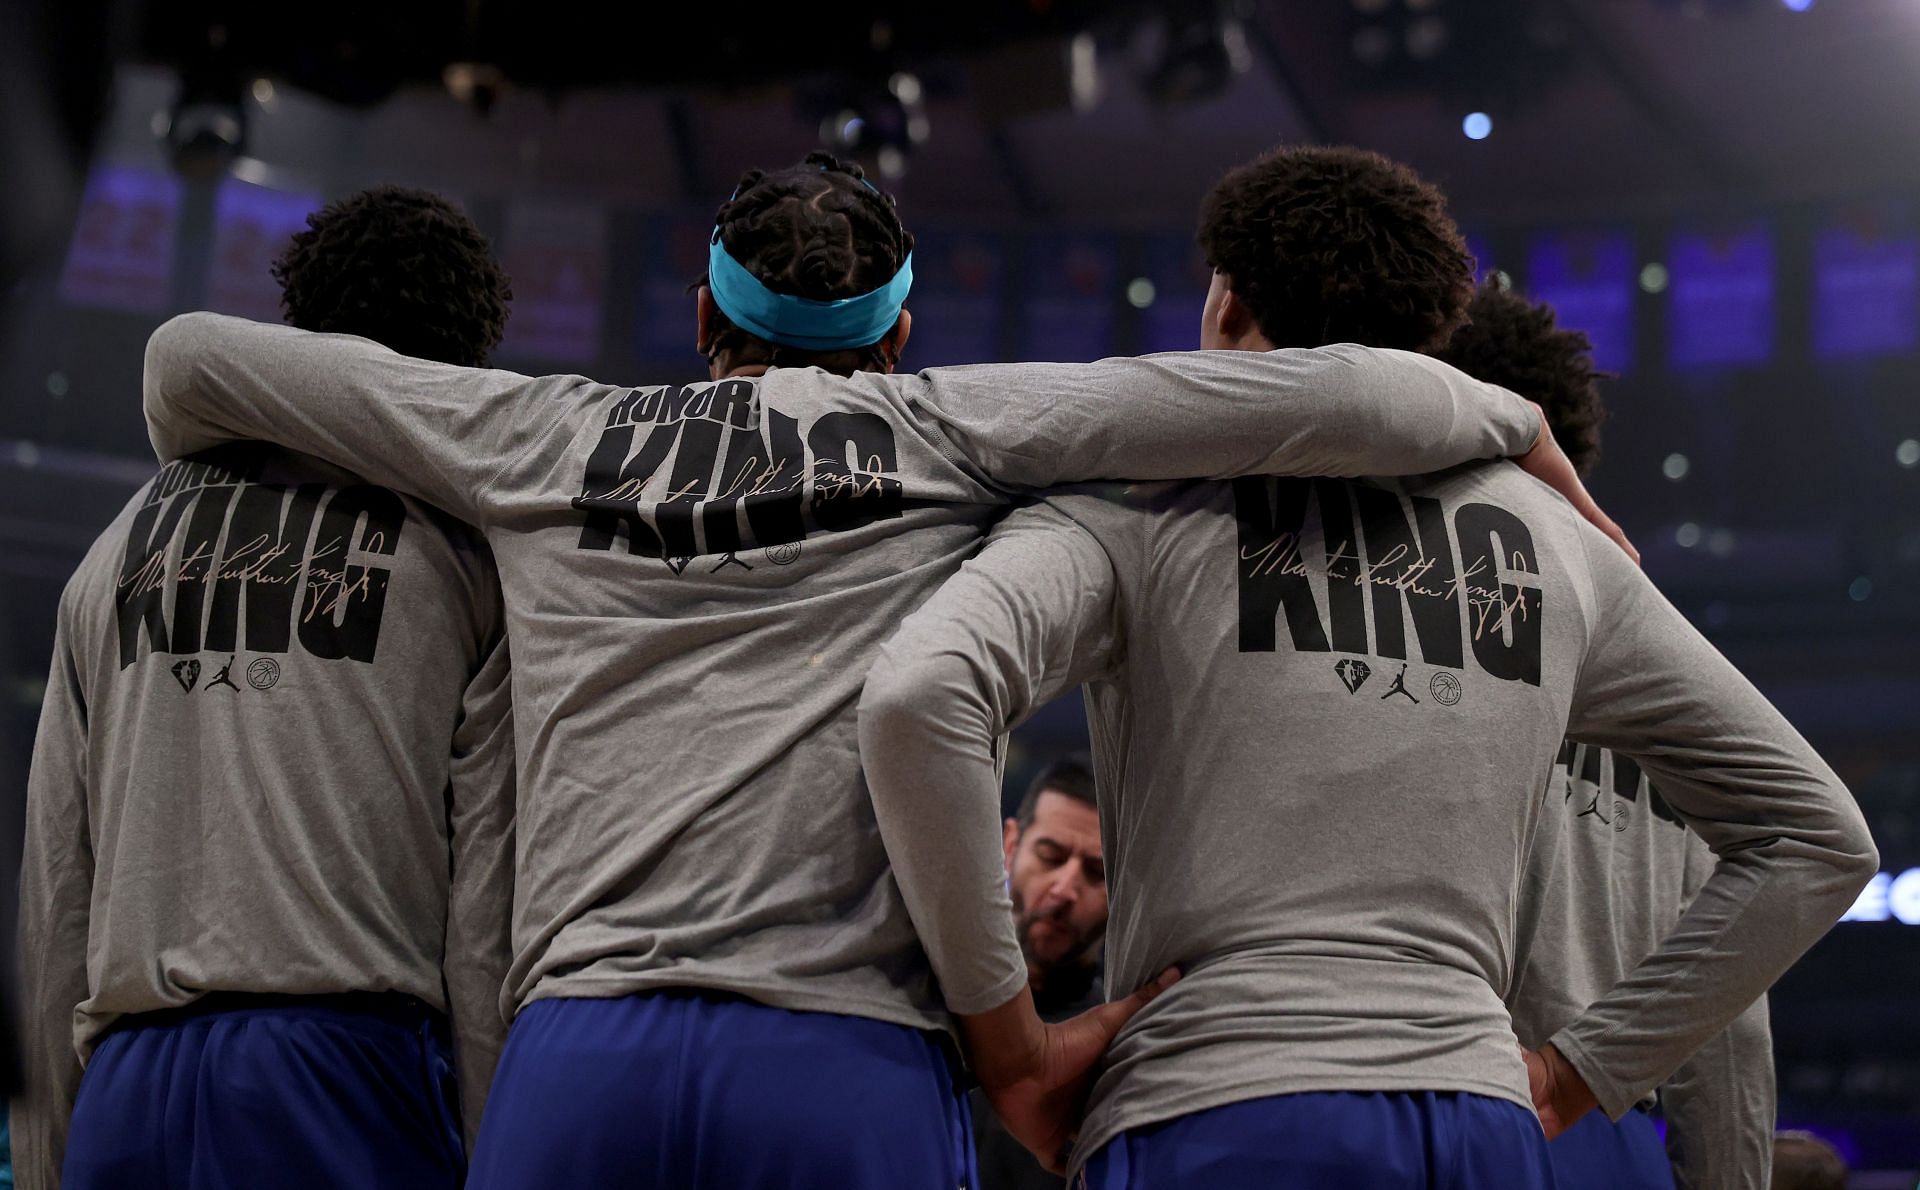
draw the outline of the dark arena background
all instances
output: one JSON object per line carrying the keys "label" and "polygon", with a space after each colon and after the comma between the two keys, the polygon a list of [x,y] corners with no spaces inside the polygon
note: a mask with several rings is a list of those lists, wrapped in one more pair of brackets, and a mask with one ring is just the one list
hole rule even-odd
{"label": "dark arena background", "polygon": [[[312,209],[380,181],[428,187],[458,198],[495,242],[516,294],[500,366],[648,383],[703,378],[687,284],[701,273],[713,208],[745,166],[792,161],[819,146],[856,159],[895,193],[919,243],[907,367],[1016,359],[1077,361],[1193,346],[1208,278],[1191,234],[1200,195],[1225,168],[1280,143],[1354,143],[1405,161],[1445,189],[1484,274],[1521,287],[1593,339],[1612,412],[1592,490],[1643,551],[1646,571],[1820,749],[1860,798],[1882,853],[1884,874],[1771,994],[1782,1126],[1816,1131],[1849,1158],[1856,1187],[1913,1187],[1920,1167],[1920,2],[1912,0],[1360,0],[1138,4],[1047,3],[597,6],[507,0],[269,5],[33,0],[9,7],[0,53],[5,290],[0,296],[0,843],[16,862],[24,785],[60,591],[93,537],[154,469],[139,412],[143,343],[168,315],[201,308],[278,321],[278,292],[267,265]],[[1049,708],[1017,735],[1006,780],[1010,798],[1045,760],[1085,743],[1075,698]]]}

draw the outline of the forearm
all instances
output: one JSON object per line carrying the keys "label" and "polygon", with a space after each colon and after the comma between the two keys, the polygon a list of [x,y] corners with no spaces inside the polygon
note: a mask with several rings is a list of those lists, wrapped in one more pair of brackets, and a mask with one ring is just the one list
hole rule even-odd
{"label": "forearm", "polygon": [[956,1014],[969,1067],[983,1086],[991,1090],[1019,1080],[1040,1064],[1046,1044],[1045,1024],[1038,1015],[1030,987],[1023,981],[1016,992],[1000,1004],[983,1010]]}
{"label": "forearm", "polygon": [[[501,995],[511,955],[502,947],[495,962],[449,963],[445,971],[449,1001],[449,1021],[453,1038],[455,1070],[460,1095],[463,1134],[470,1152],[475,1141],[493,1077],[506,1037],[507,1027],[500,1010]],[[448,948],[462,944],[450,930]]]}
{"label": "forearm", "polygon": [[1582,530],[1594,586],[1588,611],[1594,625],[1572,708],[1569,736],[1627,754],[1716,857],[1706,881],[1667,938],[1622,981],[1552,1040],[1586,1079],[1609,1114],[1617,1118],[1753,1002],[1837,920],[1877,868],[1877,855],[1864,818],[1845,785],[1790,723],[1691,626],[1626,559],[1590,530]]}
{"label": "forearm", "polygon": [[[492,1080],[506,1038],[507,1024],[500,1005],[511,957],[512,832],[510,822],[504,830],[488,830],[488,841],[466,840],[456,853],[450,900],[443,975],[446,987],[464,1134],[470,1149],[476,1137]],[[464,824],[470,832],[480,828],[476,823]],[[504,795],[511,803],[511,788]]]}
{"label": "forearm", "polygon": [[[1551,1040],[1580,1072],[1610,1117],[1618,1119],[1769,987],[1845,911],[1860,887],[1856,862],[1823,855],[1791,854],[1795,846],[1784,841],[1754,847],[1754,854],[1725,857],[1667,941],[1609,993]],[[1758,855],[1773,850],[1790,854]]]}
{"label": "forearm", "polygon": [[89,997],[86,964],[91,864],[81,865],[70,842],[53,855],[30,821],[30,834],[23,859],[19,947],[24,1039],[25,1085],[12,1106],[12,1141],[17,1185],[38,1190],[57,1187],[68,1129],[82,1073],[74,1039],[74,1009]]}
{"label": "forearm", "polygon": [[87,813],[88,754],[86,705],[69,644],[68,609],[64,597],[56,629],[56,642],[28,776],[26,818],[20,869],[18,954],[24,1035],[25,1086],[12,1105],[12,1139],[16,1184],[34,1190],[57,1187],[69,1124],[82,1073],[74,1036],[74,1010],[89,997],[87,958],[94,863]]}
{"label": "forearm", "polygon": [[1184,352],[1079,365],[1009,365],[929,372],[925,404],[945,422],[948,434],[996,483],[1027,488],[1102,479],[1151,480],[1274,474],[1345,476],[1419,474],[1479,459],[1522,455],[1539,439],[1540,423],[1531,406],[1511,393],[1480,383],[1437,361],[1410,353],[1341,345],[1312,350]]}
{"label": "forearm", "polygon": [[464,1126],[469,1147],[475,1138],[508,1027],[500,1003],[511,960],[511,923],[514,876],[516,777],[509,641],[501,636],[464,693],[461,723],[455,733],[449,771],[451,871],[443,972],[447,989]]}
{"label": "forearm", "polygon": [[11,1137],[15,1184],[25,1190],[51,1190],[58,1186],[67,1133],[82,1073],[74,1042],[73,1009],[86,998],[84,912],[76,923],[71,909],[60,910],[22,898],[22,921],[42,922],[22,942],[25,1082],[20,1097],[11,1103]]}
{"label": "forearm", "polygon": [[1775,1127],[1776,1096],[1767,1002],[1764,995],[1685,1063],[1661,1090],[1662,1108],[1668,1122],[1667,1146],[1680,1190],[1767,1190],[1771,1179],[1772,1140]]}
{"label": "forearm", "polygon": [[373,482],[412,494],[477,524],[485,522],[483,489],[549,425],[532,414],[608,391],[579,377],[530,378],[507,372],[453,367],[403,356],[373,342],[347,335],[324,335],[204,313],[174,317],[155,331],[148,342],[143,389],[145,410],[155,451],[163,461],[235,439],[267,441],[327,460]]}
{"label": "forearm", "polygon": [[905,903],[938,977],[948,1007],[957,1014],[982,1013],[1005,1006],[1026,988],[1027,969],[1014,932],[1000,841],[999,776],[992,750],[1002,726],[978,691],[971,666],[952,655],[923,655],[901,661],[885,655],[869,676],[859,713],[862,758],[880,831]]}

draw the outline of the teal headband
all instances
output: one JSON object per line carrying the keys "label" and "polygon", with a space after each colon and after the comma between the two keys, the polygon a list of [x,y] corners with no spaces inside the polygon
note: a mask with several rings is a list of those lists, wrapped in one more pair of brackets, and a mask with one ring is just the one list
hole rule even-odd
{"label": "teal headband", "polygon": [[816,352],[866,347],[878,342],[897,322],[912,283],[912,256],[910,252],[893,279],[868,293],[842,299],[822,301],[772,291],[727,252],[717,227],[712,237],[709,256],[708,283],[717,306],[736,326],[764,340]]}

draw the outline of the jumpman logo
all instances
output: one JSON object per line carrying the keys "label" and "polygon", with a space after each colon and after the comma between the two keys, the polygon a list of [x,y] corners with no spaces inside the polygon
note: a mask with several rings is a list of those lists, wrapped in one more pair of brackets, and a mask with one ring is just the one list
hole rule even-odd
{"label": "jumpman logo", "polygon": [[1613,822],[1601,810],[1599,804],[1601,794],[1597,791],[1587,807],[1576,814],[1576,818],[1592,816],[1604,824],[1609,824]]}
{"label": "jumpman logo", "polygon": [[1417,705],[1421,701],[1411,694],[1405,685],[1404,679],[1408,667],[1407,663],[1403,663],[1400,671],[1389,690],[1381,696],[1383,701],[1397,693],[1405,696],[1411,702]]}
{"label": "jumpman logo", "polygon": [[739,559],[734,551],[728,551],[712,569],[709,573],[717,573],[729,564],[738,566],[744,570],[750,571],[754,568]]}
{"label": "jumpman logo", "polygon": [[220,669],[212,680],[207,684],[206,689],[210,691],[213,687],[224,684],[237,692],[238,688],[229,675],[236,655],[230,655],[228,663]]}

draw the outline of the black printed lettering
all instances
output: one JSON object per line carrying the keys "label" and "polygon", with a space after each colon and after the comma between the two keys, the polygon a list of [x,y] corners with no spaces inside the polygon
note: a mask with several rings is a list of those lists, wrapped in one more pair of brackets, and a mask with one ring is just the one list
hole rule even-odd
{"label": "black printed lettering", "polygon": [[235,504],[220,551],[206,617],[205,649],[234,653],[242,646],[236,642],[240,605],[245,598],[245,648],[251,651],[281,653],[288,651],[293,615],[313,522],[325,484],[302,484],[290,494],[285,486],[258,484],[243,488]]}
{"label": "black printed lettering", "polygon": [[1455,563],[1440,502],[1428,497],[1412,497],[1418,528],[1417,539],[1397,493],[1365,485],[1353,485],[1367,556],[1366,581],[1372,592],[1376,654],[1406,660],[1405,619],[1410,613],[1425,664],[1457,669],[1463,665],[1463,632]]}
{"label": "black printed lettering", "polygon": [[1328,652],[1329,646],[1307,573],[1299,554],[1300,531],[1304,522],[1311,482],[1304,479],[1247,477],[1233,481],[1238,548],[1239,652],[1272,652],[1276,650],[1277,617],[1283,607],[1294,649],[1301,652]]}
{"label": "black printed lettering", "polygon": [[879,415],[861,412],[833,412],[819,417],[809,429],[808,445],[814,458],[812,515],[820,529],[831,532],[845,531],[901,515],[903,492],[901,482],[890,474],[897,470],[896,446],[890,425]]}
{"label": "black printed lettering", "polygon": [[199,652],[204,607],[207,593],[218,573],[217,549],[234,489],[230,487],[204,489],[194,497],[194,512],[188,520],[184,548],[173,577],[174,611],[168,651],[180,653]]}
{"label": "black printed lettering", "polygon": [[1337,652],[1363,654],[1369,652],[1359,549],[1346,483],[1339,480],[1317,480],[1313,486],[1319,508],[1326,562],[1327,597],[1332,648]]}
{"label": "black printed lettering", "polygon": [[[151,502],[143,506],[136,515],[128,535],[116,592],[116,615],[118,626],[121,669],[138,659],[138,639],[144,625],[152,652],[169,652],[169,640],[163,609],[168,576],[166,572],[169,548],[187,503],[185,497],[163,503]],[[164,473],[153,482],[157,485],[166,478]]]}
{"label": "black printed lettering", "polygon": [[1503,580],[1503,576],[1518,573],[1538,575],[1539,568],[1531,534],[1519,519],[1504,509],[1484,503],[1468,503],[1457,510],[1455,520],[1469,593],[1473,654],[1488,674],[1504,680],[1516,680],[1538,687],[1541,683],[1541,592],[1538,586],[1522,587]]}
{"label": "black printed lettering", "polygon": [[628,424],[604,431],[587,463],[582,495],[572,499],[572,506],[588,513],[577,548],[609,550],[621,528],[625,529],[630,553],[650,557],[662,556],[659,536],[641,515],[640,493],[665,459],[680,435],[678,426],[658,426],[651,429],[639,453],[628,460],[637,427]]}
{"label": "black printed lettering", "polygon": [[404,523],[404,506],[392,491],[367,485],[354,485],[335,492],[322,515],[312,557],[307,568],[306,599],[299,621],[299,636],[304,649],[315,657],[371,662],[375,657],[391,571],[347,562],[349,548],[356,548],[363,554],[393,555]]}

